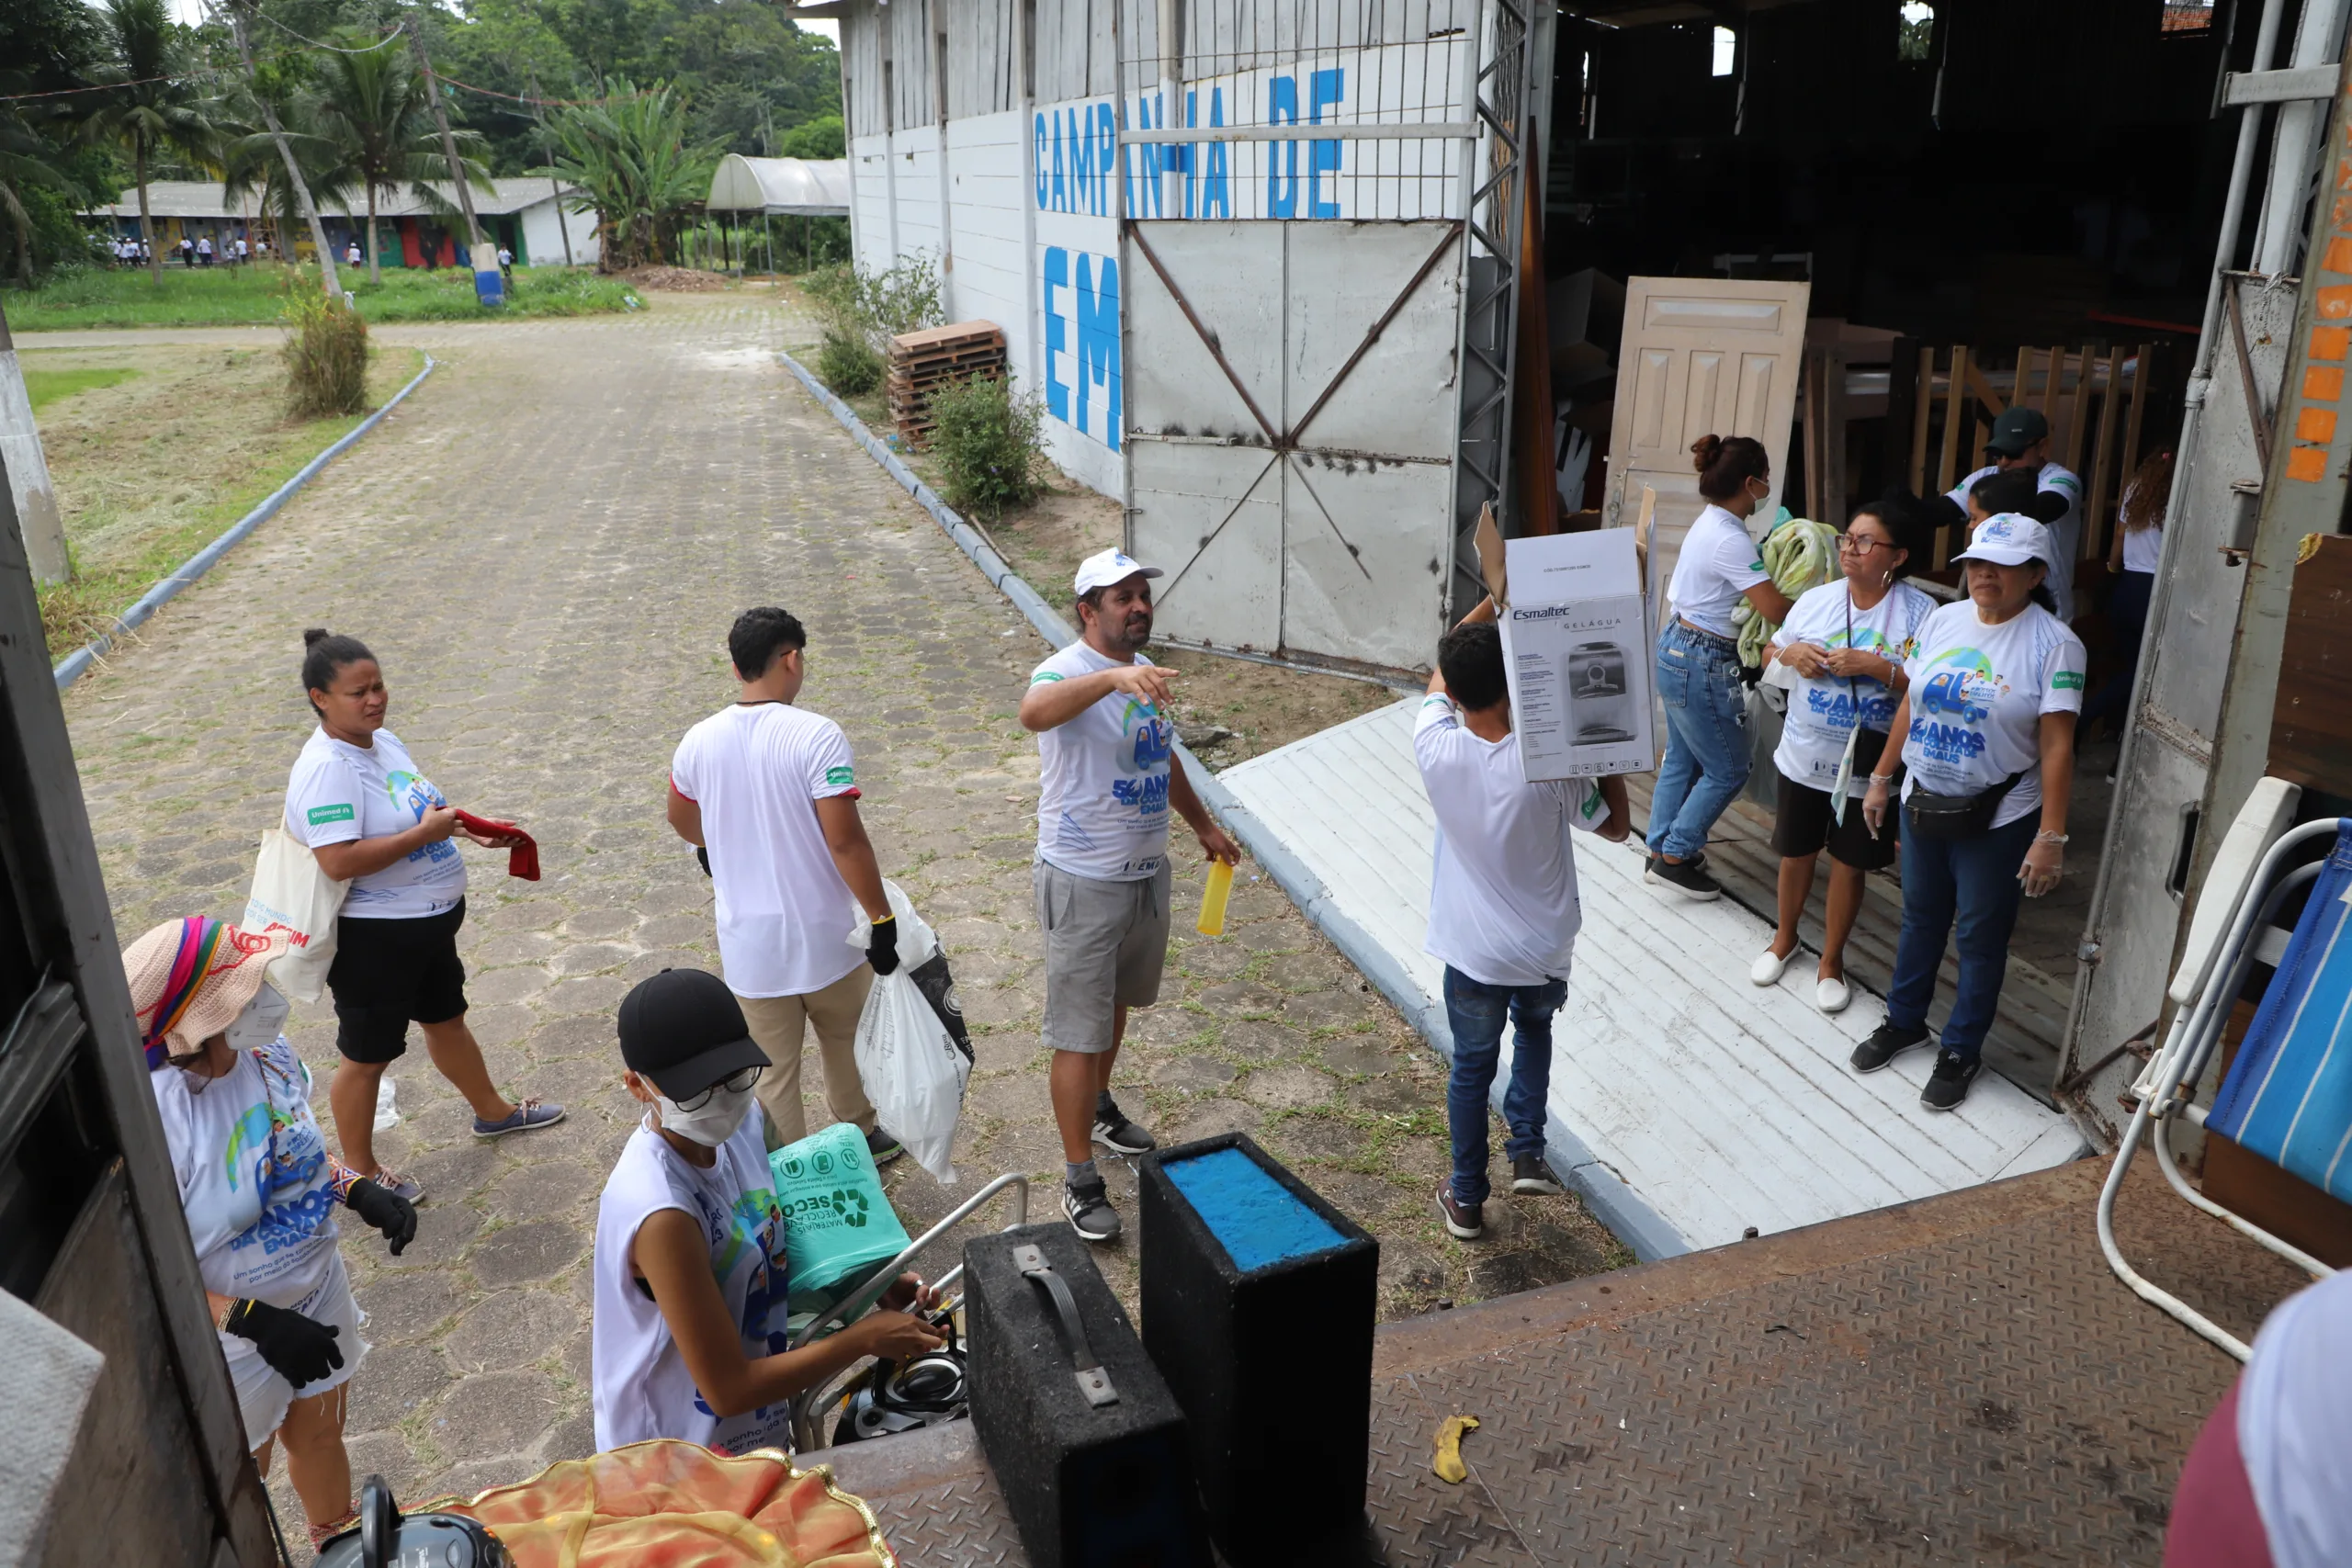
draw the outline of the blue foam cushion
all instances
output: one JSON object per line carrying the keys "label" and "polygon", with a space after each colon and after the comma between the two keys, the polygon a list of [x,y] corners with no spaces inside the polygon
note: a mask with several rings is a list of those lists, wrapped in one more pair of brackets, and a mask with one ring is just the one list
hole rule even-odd
{"label": "blue foam cushion", "polygon": [[1238,1148],[1227,1148],[1162,1165],[1169,1180],[1189,1201],[1239,1270],[1246,1272],[1340,1247],[1345,1240],[1335,1228]]}

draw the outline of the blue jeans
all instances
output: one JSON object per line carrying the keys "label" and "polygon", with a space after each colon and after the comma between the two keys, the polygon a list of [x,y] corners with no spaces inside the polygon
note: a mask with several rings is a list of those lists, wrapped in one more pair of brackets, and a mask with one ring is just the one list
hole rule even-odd
{"label": "blue jeans", "polygon": [[1993,1021],[2005,976],[2008,947],[2023,893],[2017,875],[2039,829],[2040,812],[1969,839],[1931,840],[1905,826],[1901,839],[1903,915],[1886,1012],[1889,1022],[1906,1030],[1924,1027],[1948,935],[1957,928],[1958,976],[1955,1001],[1941,1037],[1942,1047],[1964,1058],[1976,1058]]}
{"label": "blue jeans", "polygon": [[1442,990],[1454,1050],[1446,1100],[1453,1160],[1453,1192],[1456,1203],[1474,1208],[1488,1196],[1488,1100],[1498,1069],[1502,1032],[1507,1017],[1514,1031],[1514,1058],[1504,1106],[1508,1158],[1543,1155],[1551,1056],[1553,1017],[1565,1001],[1566,979],[1555,979],[1535,987],[1495,986],[1477,981],[1447,965]]}
{"label": "blue jeans", "polygon": [[1741,789],[1751,769],[1751,750],[1736,650],[1732,643],[1694,632],[1677,619],[1669,622],[1657,640],[1656,677],[1668,727],[1668,740],[1651,800],[1649,852],[1687,860],[1702,852],[1712,826]]}

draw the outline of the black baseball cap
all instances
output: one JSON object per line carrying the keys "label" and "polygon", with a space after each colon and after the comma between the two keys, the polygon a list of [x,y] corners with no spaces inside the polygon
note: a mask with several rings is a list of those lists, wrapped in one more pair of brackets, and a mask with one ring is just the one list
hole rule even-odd
{"label": "black baseball cap", "polygon": [[2047,419],[2038,411],[2026,407],[2011,407],[1996,417],[1987,444],[1989,448],[2010,457],[2020,457],[2029,446],[2048,436],[2051,430]]}
{"label": "black baseball cap", "polygon": [[680,1100],[700,1093],[746,1067],[769,1066],[769,1058],[749,1036],[748,1026],[737,999],[719,977],[697,969],[666,968],[633,987],[618,1009],[618,1031],[625,1065],[648,1079],[669,1100]]}

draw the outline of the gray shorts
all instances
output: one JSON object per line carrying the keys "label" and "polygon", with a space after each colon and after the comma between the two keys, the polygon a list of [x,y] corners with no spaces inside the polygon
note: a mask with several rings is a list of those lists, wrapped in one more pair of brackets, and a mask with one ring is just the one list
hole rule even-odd
{"label": "gray shorts", "polygon": [[1165,859],[1153,875],[1130,882],[1077,876],[1040,860],[1032,864],[1039,925],[1046,938],[1046,996],[1042,1033],[1046,1043],[1053,1049],[1094,1054],[1112,1048],[1114,1006],[1147,1007],[1157,1001],[1170,931],[1170,866]]}

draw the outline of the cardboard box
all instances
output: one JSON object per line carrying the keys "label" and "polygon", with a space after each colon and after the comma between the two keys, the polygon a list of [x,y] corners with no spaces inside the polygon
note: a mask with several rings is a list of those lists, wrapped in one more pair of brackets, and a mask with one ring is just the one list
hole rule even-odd
{"label": "cardboard box", "polygon": [[1509,540],[1505,547],[1509,603],[1499,619],[1513,716],[1526,777],[1533,781],[1647,772],[1656,767],[1652,707],[1652,642],[1642,597],[1633,530],[1622,528]]}

